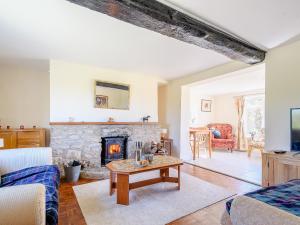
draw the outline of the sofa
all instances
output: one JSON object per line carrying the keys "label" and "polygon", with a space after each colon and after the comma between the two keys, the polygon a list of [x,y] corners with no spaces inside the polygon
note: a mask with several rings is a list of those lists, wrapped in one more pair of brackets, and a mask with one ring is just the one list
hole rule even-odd
{"label": "sofa", "polygon": [[52,165],[52,148],[25,148],[23,149],[18,149],[0,150],[0,173],[1,177],[0,190],[0,224],[13,225],[57,225],[58,221],[58,191],[60,176],[57,166]]}
{"label": "sofa", "polygon": [[212,136],[212,148],[219,149],[226,149],[231,151],[234,149],[235,145],[235,138],[234,138],[232,126],[230,124],[216,123],[211,123],[213,124],[208,124],[207,127],[212,130],[215,129],[216,129],[221,132],[221,137],[219,138],[215,138],[213,134]]}
{"label": "sofa", "polygon": [[284,184],[260,189],[256,191],[248,193],[242,196],[239,196],[231,200],[226,203],[226,209],[222,216],[221,223],[223,225],[300,225],[300,180],[293,180]]}

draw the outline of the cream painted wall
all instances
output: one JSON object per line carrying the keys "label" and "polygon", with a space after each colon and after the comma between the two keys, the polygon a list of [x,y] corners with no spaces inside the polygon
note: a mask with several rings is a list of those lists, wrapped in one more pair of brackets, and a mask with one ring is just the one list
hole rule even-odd
{"label": "cream painted wall", "polygon": [[49,88],[50,84],[49,77],[49,61],[27,61],[12,61],[1,63],[0,64],[0,123],[4,128],[8,125],[16,128],[23,124],[26,127],[31,127],[34,125],[41,127],[49,127],[50,110],[49,107],[50,103]]}
{"label": "cream painted wall", "polygon": [[167,104],[166,106],[167,94],[167,85],[159,85],[158,90],[158,120],[162,128],[167,128],[166,119],[166,110]]}
{"label": "cream painted wall", "polygon": [[[163,81],[155,77],[145,76],[138,74],[134,74],[102,69],[93,67],[53,60],[51,60],[50,65],[50,121],[68,121],[69,117],[73,117],[76,121],[107,121],[109,117],[113,117],[117,121],[140,121],[143,116],[149,115],[151,116],[150,121],[158,121],[158,83]],[[94,81],[96,80],[107,81],[128,84],[130,85],[130,110],[102,109],[94,108]]]}
{"label": "cream painted wall", "polygon": [[[190,123],[189,123],[191,127],[203,127],[212,122],[213,120],[214,122],[215,114],[215,102],[214,97],[201,95],[198,93],[193,92],[193,90],[191,90],[190,97]],[[212,105],[211,112],[202,112],[201,109],[201,99],[211,100],[212,101]]]}
{"label": "cream painted wall", "polygon": [[233,132],[236,134],[238,118],[237,111],[235,104],[234,96],[241,95],[243,94],[241,93],[237,94],[229,94],[216,96],[214,97],[215,103],[215,117],[214,119],[216,123],[226,123],[231,124],[233,128]]}
{"label": "cream painted wall", "polygon": [[277,48],[269,51],[266,58],[266,149],[269,150],[279,149],[288,150],[290,149],[290,108],[296,107],[300,107],[300,41],[295,42],[295,43]]}
{"label": "cream painted wall", "polygon": [[[243,63],[237,62],[230,62],[232,63],[225,64],[221,66],[215,67],[196,74],[190,75],[180,79],[173,80],[168,83],[167,92],[167,124],[169,128],[170,137],[174,139],[174,152],[173,150],[175,156],[181,157],[180,152],[180,147],[181,143],[180,140],[182,135],[181,130],[182,124],[188,124],[188,119],[185,121],[181,121],[181,114],[185,112],[181,112],[181,103],[189,100],[189,95],[184,94],[183,99],[181,96],[182,88],[192,83],[198,82],[206,79],[215,77],[219,76],[245,68],[250,66]],[[190,107],[186,104],[184,108],[187,110],[185,107]]]}

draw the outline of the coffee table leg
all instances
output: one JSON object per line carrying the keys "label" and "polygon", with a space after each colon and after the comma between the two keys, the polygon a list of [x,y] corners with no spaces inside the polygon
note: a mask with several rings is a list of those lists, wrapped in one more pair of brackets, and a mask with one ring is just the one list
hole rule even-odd
{"label": "coffee table leg", "polygon": [[178,165],[178,190],[180,190],[180,165]]}
{"label": "coffee table leg", "polygon": [[160,177],[163,177],[161,178],[165,177],[169,177],[169,168],[164,168],[166,169],[160,169]]}
{"label": "coffee table leg", "polygon": [[110,194],[111,196],[114,192],[116,187],[115,184],[116,186],[115,179],[115,174],[114,173],[110,171]]}
{"label": "coffee table leg", "polygon": [[123,174],[117,174],[117,204],[128,205],[129,205],[129,175]]}

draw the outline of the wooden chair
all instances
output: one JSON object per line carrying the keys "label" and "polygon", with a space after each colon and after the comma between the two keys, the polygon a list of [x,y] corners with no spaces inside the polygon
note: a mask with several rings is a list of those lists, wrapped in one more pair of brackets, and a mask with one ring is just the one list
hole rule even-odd
{"label": "wooden chair", "polygon": [[250,138],[248,140],[248,148],[247,153],[248,151],[248,155],[249,159],[251,156],[251,152],[252,154],[253,149],[256,149],[260,151],[261,153],[262,154],[264,150],[264,142],[262,141],[255,141]]}
{"label": "wooden chair", "polygon": [[205,147],[209,152],[209,156],[211,159],[211,131],[206,128],[191,128],[190,131],[190,145],[193,155],[193,159],[194,161],[196,157],[195,157],[197,153],[197,157],[199,158],[200,153],[200,149],[201,147]]}

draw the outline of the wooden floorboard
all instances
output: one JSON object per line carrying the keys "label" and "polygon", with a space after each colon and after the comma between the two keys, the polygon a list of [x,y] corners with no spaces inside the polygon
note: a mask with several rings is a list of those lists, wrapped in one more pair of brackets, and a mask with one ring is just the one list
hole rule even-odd
{"label": "wooden floorboard", "polygon": [[[59,203],[59,225],[86,225],[84,218],[79,206],[72,188],[73,186],[93,182],[97,180],[82,179],[77,183],[73,184],[62,182],[59,190],[60,194]],[[185,163],[182,167],[182,172],[189,174],[211,183],[225,188],[237,193],[240,194],[254,190],[259,188],[258,186],[239,180],[217,173],[197,167]],[[206,208],[172,222],[168,225],[220,225],[220,220],[224,207],[225,201],[223,201],[212,205]]]}

